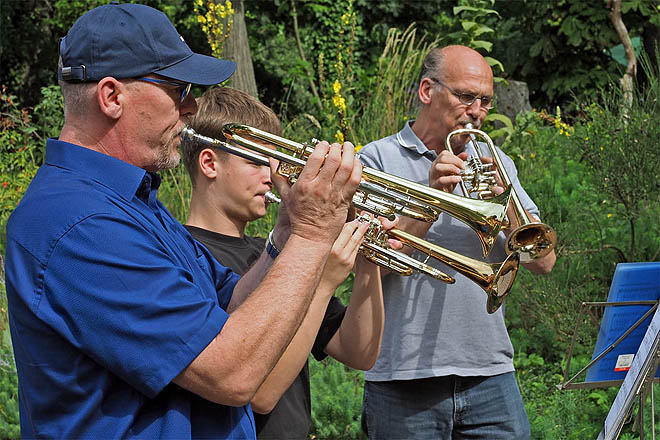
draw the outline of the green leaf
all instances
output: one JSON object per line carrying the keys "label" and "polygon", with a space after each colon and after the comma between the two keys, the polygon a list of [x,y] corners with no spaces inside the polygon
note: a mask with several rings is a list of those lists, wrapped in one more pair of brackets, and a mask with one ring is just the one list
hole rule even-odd
{"label": "green leaf", "polygon": [[479,9],[474,7],[468,6],[455,6],[453,9],[453,14],[456,15],[464,11],[468,11],[475,12],[479,11]]}
{"label": "green leaf", "polygon": [[502,123],[509,129],[512,131],[514,127],[513,128],[513,123],[510,118],[503,114],[495,113],[489,113],[484,120],[489,122],[494,121],[498,121]]}
{"label": "green leaf", "polygon": [[476,22],[470,21],[463,21],[461,24],[462,28],[466,31],[468,31],[475,27],[478,27],[478,25]]}
{"label": "green leaf", "polygon": [[478,36],[485,33],[493,33],[494,31],[493,29],[487,26],[483,25],[478,25],[478,27],[476,31],[475,32],[475,36]]}
{"label": "green leaf", "polygon": [[489,53],[492,48],[493,44],[490,42],[482,40],[473,40],[470,45],[474,48],[480,48],[485,50]]}
{"label": "green leaf", "polygon": [[504,68],[501,62],[491,57],[486,56],[485,58],[488,63],[491,67],[498,66],[503,72],[504,70]]}

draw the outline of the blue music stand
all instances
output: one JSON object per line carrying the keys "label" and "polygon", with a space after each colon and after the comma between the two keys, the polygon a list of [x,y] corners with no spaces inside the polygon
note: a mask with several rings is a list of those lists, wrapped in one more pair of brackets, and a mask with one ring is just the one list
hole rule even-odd
{"label": "blue music stand", "polygon": [[[583,302],[579,313],[564,372],[564,382],[557,386],[561,389],[588,388],[601,388],[620,385],[623,381],[660,301],[660,262],[648,263],[619,263],[615,270],[607,302]],[[585,308],[593,306],[606,307],[601,323],[597,341],[591,362],[569,380],[568,375],[573,348],[577,337],[577,330]],[[575,379],[588,369],[585,383],[574,383]]]}

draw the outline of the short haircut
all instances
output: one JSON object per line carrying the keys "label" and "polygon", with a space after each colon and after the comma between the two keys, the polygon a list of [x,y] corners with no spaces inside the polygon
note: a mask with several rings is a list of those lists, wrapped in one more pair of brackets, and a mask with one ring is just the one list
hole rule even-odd
{"label": "short haircut", "polygon": [[[58,81],[63,99],[65,111],[65,119],[69,116],[73,116],[82,117],[89,114],[89,107],[93,93],[92,93],[97,83],[74,83],[58,80]],[[58,63],[60,68],[62,65],[62,60],[60,56]]]}
{"label": "short haircut", "polygon": [[[226,87],[215,87],[207,90],[201,97],[197,99],[198,109],[197,113],[190,119],[189,124],[197,133],[220,140],[225,141],[222,131],[224,125],[230,123],[238,123],[251,126],[277,135],[281,135],[281,124],[274,112],[255,98],[250,95],[239,90]],[[185,140],[181,145],[184,164],[194,187],[198,167],[197,163],[200,152],[209,146],[194,141]],[[221,157],[226,153],[218,150]]]}
{"label": "short haircut", "polygon": [[435,77],[439,80],[442,81],[445,81],[444,74],[443,64],[444,60],[444,48],[433,48],[427,55],[424,60],[422,64],[422,69],[420,77],[420,81],[425,78]]}

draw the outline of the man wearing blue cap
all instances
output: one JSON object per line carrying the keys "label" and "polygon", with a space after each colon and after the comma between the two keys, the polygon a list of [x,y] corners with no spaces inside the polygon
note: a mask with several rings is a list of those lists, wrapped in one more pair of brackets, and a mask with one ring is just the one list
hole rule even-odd
{"label": "man wearing blue cap", "polygon": [[6,281],[12,338],[18,374],[22,438],[255,438],[253,417],[248,402],[281,356],[308,308],[328,254],[345,221],[349,203],[361,177],[361,168],[350,145],[319,143],[295,185],[278,187],[290,214],[280,213],[269,248],[239,282],[238,276],[215,261],[206,248],[198,244],[155,197],[161,179],[155,173],[178,164],[180,136],[186,118],[197,111],[189,84],[209,85],[225,81],[235,69],[233,63],[193,53],[163,13],[144,5],[114,3],[89,11],[76,22],[61,43],[59,77],[65,102],[65,123],[59,139],[48,139],[45,161],[7,224]]}

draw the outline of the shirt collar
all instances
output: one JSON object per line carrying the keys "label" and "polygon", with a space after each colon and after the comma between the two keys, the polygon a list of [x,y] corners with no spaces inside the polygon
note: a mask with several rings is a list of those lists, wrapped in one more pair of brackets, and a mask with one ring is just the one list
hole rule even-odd
{"label": "shirt collar", "polygon": [[[428,149],[422,141],[417,136],[410,126],[416,121],[412,120],[407,122],[402,130],[397,135],[397,140],[402,147],[418,152],[419,154],[428,158],[433,161],[437,156],[436,151]],[[476,151],[471,140],[469,140],[465,145],[463,151],[467,151],[469,155],[476,155]]]}
{"label": "shirt collar", "polygon": [[412,120],[407,122],[402,130],[397,133],[397,140],[401,147],[415,151],[419,154],[433,160],[437,157],[437,153],[433,150],[428,149],[424,143],[419,139],[410,126],[416,121]]}
{"label": "shirt collar", "polygon": [[128,200],[132,199],[138,190],[143,191],[147,187],[142,187],[144,178],[149,177],[145,180],[150,189],[157,188],[160,181],[157,175],[148,173],[145,170],[110,156],[78,145],[65,142],[50,137],[47,141],[45,164],[51,165],[70,170],[83,174],[103,185],[112,189]]}

